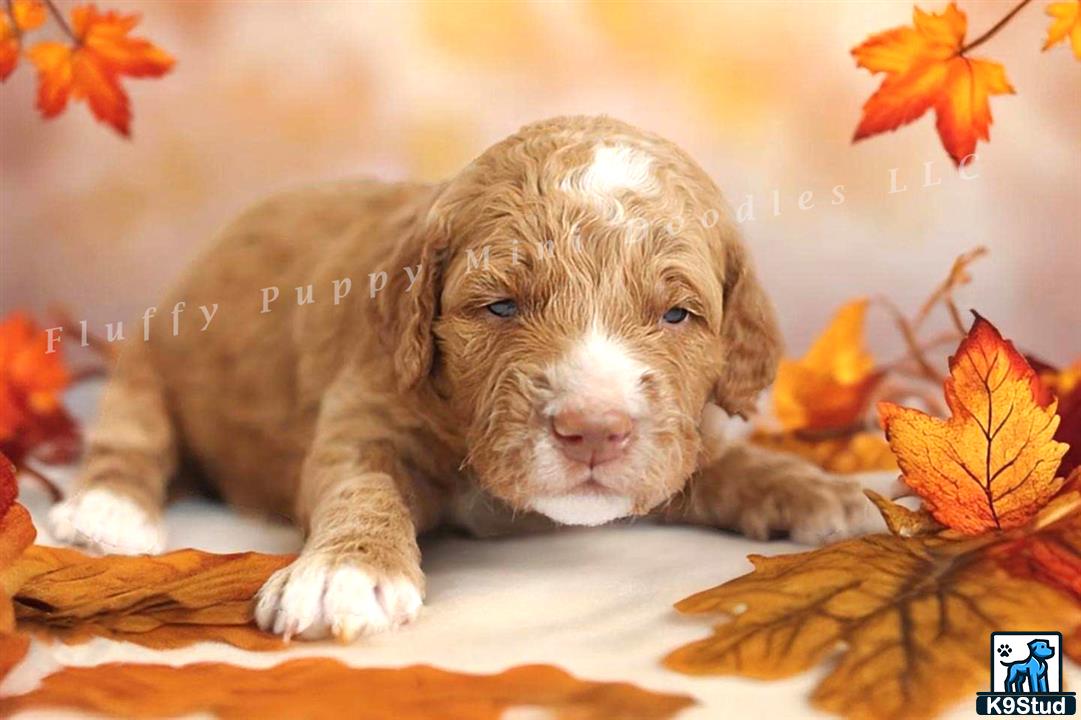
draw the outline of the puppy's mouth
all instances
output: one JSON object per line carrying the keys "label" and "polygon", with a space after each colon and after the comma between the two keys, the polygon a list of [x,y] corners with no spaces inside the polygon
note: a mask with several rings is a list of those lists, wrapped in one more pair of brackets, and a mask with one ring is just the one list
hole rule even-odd
{"label": "puppy's mouth", "polygon": [[588,479],[582,482],[570,490],[570,494],[599,495],[619,495],[620,493],[596,479],[591,473]]}

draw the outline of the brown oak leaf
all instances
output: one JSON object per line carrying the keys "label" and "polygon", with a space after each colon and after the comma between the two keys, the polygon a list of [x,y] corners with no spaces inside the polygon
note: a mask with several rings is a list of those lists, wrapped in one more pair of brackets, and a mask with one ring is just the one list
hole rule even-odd
{"label": "brown oak leaf", "polygon": [[[813,551],[775,557],[751,556],[753,572],[678,602],[676,608],[686,614],[726,614],[732,619],[716,626],[714,635],[679,648],[665,658],[667,667],[689,674],[737,675],[763,679],[790,677],[828,661],[833,664],[810,698],[817,708],[853,718],[880,720],[931,716],[986,685],[989,632],[1040,627],[1060,628],[1068,636],[1081,626],[1081,605],[1060,589],[1014,576],[1001,566],[998,549],[1029,535],[1039,536],[1049,526],[1038,517],[1030,527],[973,538],[936,536],[908,537],[877,535],[850,540]],[[1056,504],[1056,513],[1081,513],[1081,494],[1073,494]]]}

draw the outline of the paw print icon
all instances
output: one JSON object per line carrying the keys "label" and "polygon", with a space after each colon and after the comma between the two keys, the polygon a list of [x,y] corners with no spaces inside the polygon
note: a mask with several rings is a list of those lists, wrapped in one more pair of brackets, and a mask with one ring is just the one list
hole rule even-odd
{"label": "paw print icon", "polygon": [[997,648],[997,653],[1000,657],[1004,658],[1009,656],[1011,651],[1009,645],[1005,644],[1000,644]]}

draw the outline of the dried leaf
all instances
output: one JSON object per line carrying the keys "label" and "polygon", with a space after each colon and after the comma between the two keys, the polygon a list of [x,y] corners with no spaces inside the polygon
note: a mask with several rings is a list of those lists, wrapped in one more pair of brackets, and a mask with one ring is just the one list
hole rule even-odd
{"label": "dried leaf", "polygon": [[884,73],[885,77],[878,89],[864,105],[862,118],[854,136],[854,141],[896,129],[917,119],[934,107],[937,117],[936,126],[944,147],[957,164],[973,154],[978,140],[988,140],[991,121],[989,96],[1014,93],[1002,65],[996,62],[969,58],[962,52],[967,26],[966,15],[952,2],[942,14],[926,13],[914,7],[913,25],[894,28],[871,37],[851,51],[858,65],[874,73]]}
{"label": "dried leaf", "polygon": [[[956,257],[949,273],[946,278],[932,293],[921,307],[911,324],[914,330],[919,328],[937,305],[941,302],[945,302],[952,313],[956,313],[956,309],[953,303],[952,295],[955,290],[971,282],[972,278],[968,267],[974,262],[987,255],[988,249],[983,246],[978,246]],[[960,320],[955,317],[955,321],[960,326]]]}
{"label": "dried leaf", "polygon": [[16,69],[21,49],[21,37],[22,33],[39,27],[45,21],[45,9],[41,0],[14,0],[9,6],[11,14],[4,10],[0,10],[0,82],[4,81]]}
{"label": "dried leaf", "polygon": [[944,529],[926,509],[912,510],[889,499],[871,490],[864,489],[864,493],[877,507],[892,534],[903,537],[914,537],[938,533]]}
{"label": "dried leaf", "polygon": [[1069,0],[1064,2],[1056,2],[1047,6],[1046,14],[1053,18],[1043,48],[1044,52],[1069,37],[1074,56],[1081,61],[1081,2],[1077,0]]}
{"label": "dried leaf", "polygon": [[207,713],[223,718],[284,717],[336,720],[345,717],[394,718],[398,720],[440,720],[451,718],[499,720],[509,708],[539,708],[547,717],[581,720],[617,718],[656,719],[669,718],[695,702],[689,696],[651,692],[629,684],[578,680],[557,667],[542,665],[519,666],[491,676],[452,672],[427,666],[412,666],[398,669],[352,668],[330,658],[307,658],[287,662],[268,669],[243,668],[221,663],[205,663],[176,667],[161,665],[111,664],[82,668],[68,667],[45,678],[39,688],[27,694],[0,700],[0,716],[38,708],[66,708],[125,717],[173,716]]}
{"label": "dried leaf", "polygon": [[919,495],[939,523],[969,535],[993,529],[1007,529],[1024,525],[1060,489],[1063,480],[1054,476],[1067,445],[1052,440],[1058,425],[1055,403],[1042,408],[1037,401],[1040,385],[1036,374],[1014,347],[986,320],[978,316],[950,362],[950,375],[945,384],[945,397],[952,416],[944,421],[918,411],[882,401],[878,408],[890,445],[901,467],[904,481]]}
{"label": "dried leaf", "polygon": [[[974,538],[871,536],[850,540],[809,552],[775,557],[750,556],[754,572],[688,598],[675,605],[683,614],[724,613],[733,619],[717,626],[712,636],[677,649],[664,660],[668,667],[691,675],[722,674],[768,679],[787,677],[836,660],[811,697],[816,707],[852,718],[883,720],[931,716],[985,686],[989,632],[1053,626],[1069,633],[1081,626],[1081,608],[1069,595],[1049,586],[1015,577],[1003,569],[994,550],[1038,530],[1036,523],[1032,527]],[[1075,498],[1071,512],[1080,512]]]}
{"label": "dried leaf", "polygon": [[208,639],[223,641],[245,649],[260,650],[281,648],[281,640],[257,630],[251,622],[251,599],[271,573],[289,563],[292,557],[246,553],[219,555],[186,549],[159,556],[124,557],[120,556],[91,557],[70,549],[33,546],[9,569],[0,573],[4,587],[12,588],[19,626],[34,630],[46,629],[69,642],[80,642],[97,635],[158,648],[173,648]]}
{"label": "dried leaf", "polygon": [[881,432],[859,432],[823,438],[807,438],[797,432],[773,433],[757,430],[749,438],[750,442],[775,451],[795,454],[830,472],[843,474],[882,470],[897,470],[896,460]]}
{"label": "dried leaf", "polygon": [[871,393],[881,376],[874,371],[874,360],[864,347],[863,329],[868,300],[860,298],[840,308],[825,331],[821,334],[804,357],[795,361],[786,359],[781,361],[773,391],[775,414],[785,430],[843,428],[856,423],[866,410]]}
{"label": "dried leaf", "polygon": [[1016,577],[1041,582],[1073,595],[1077,602],[1081,604],[1081,511],[1076,509],[1081,500],[1081,492],[1073,491],[1056,497],[1040,514],[1044,524],[1039,531],[998,547],[995,553],[1001,565]]}
{"label": "dried leaf", "polygon": [[113,127],[124,136],[129,136],[131,116],[129,98],[120,83],[121,77],[159,77],[170,71],[174,63],[173,57],[148,41],[128,34],[139,22],[139,15],[125,15],[112,11],[100,13],[93,4],[74,7],[71,13],[71,26],[77,41],[74,47],[58,42],[41,42],[28,50],[28,56],[38,69],[38,107],[44,117],[51,118],[63,111],[69,97],[86,101],[95,117]]}

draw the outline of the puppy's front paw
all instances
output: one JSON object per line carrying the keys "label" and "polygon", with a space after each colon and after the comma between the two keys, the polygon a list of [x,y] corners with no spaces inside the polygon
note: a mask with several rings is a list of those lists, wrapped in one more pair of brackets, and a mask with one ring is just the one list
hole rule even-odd
{"label": "puppy's front paw", "polygon": [[139,502],[112,488],[101,487],[83,490],[54,506],[48,514],[53,536],[58,540],[70,544],[83,546],[100,553],[133,555],[161,553],[164,548],[165,536],[163,524],[158,514],[150,512]]}
{"label": "puppy's front paw", "polygon": [[359,635],[376,633],[397,627],[414,620],[422,603],[422,589],[409,575],[420,577],[419,568],[413,573],[393,573],[381,572],[363,563],[317,553],[301,556],[293,563],[272,575],[256,597],[255,620],[263,630],[281,635],[287,640],[294,636],[318,640],[330,636],[349,642]]}
{"label": "puppy's front paw", "polygon": [[864,495],[859,482],[809,469],[805,476],[788,478],[767,488],[748,506],[744,507],[739,519],[741,532],[754,539],[766,540],[774,531],[786,531],[794,542],[811,545],[820,545],[863,534],[884,531],[885,525],[872,502]]}

